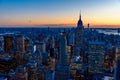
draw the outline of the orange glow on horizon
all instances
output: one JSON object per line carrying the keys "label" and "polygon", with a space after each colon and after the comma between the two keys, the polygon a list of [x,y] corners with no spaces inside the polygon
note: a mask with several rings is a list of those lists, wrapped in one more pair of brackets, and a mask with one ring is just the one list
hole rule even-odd
{"label": "orange glow on horizon", "polygon": [[[54,26],[52,27],[59,26],[61,27],[68,26],[72,27],[75,26],[73,27],[77,26],[78,19],[74,18],[51,18],[53,19],[49,18],[44,18],[46,19],[42,18],[35,18],[31,19],[17,19],[14,21],[10,20],[6,21],[2,21],[4,22],[0,23],[0,26],[5,26],[10,27],[8,26],[12,27],[11,26],[15,27],[19,26],[20,27],[25,26],[29,27],[30,26],[38,26],[36,27],[43,26],[52,26],[50,27]],[[112,27],[118,27],[116,28],[120,27],[120,24],[118,19],[114,19],[104,18],[100,18],[96,19],[98,18],[93,18],[92,20],[88,20],[88,18],[84,18],[84,15],[82,19],[83,20],[83,24],[86,28],[88,23],[89,23],[91,27],[109,27],[107,28]]]}

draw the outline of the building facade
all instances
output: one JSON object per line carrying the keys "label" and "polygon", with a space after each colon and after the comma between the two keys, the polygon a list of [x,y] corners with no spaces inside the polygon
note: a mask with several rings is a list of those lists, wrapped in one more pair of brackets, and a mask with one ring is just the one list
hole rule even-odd
{"label": "building facade", "polygon": [[66,57],[68,57],[66,49],[67,44],[66,37],[62,34],[60,37],[60,59],[55,72],[55,80],[68,80],[70,76],[70,68],[68,62],[68,58]]}
{"label": "building facade", "polygon": [[89,41],[89,45],[88,56],[88,72],[91,73],[103,73],[104,65],[104,59],[105,49],[104,45],[105,47],[105,43],[103,42],[93,41]]}
{"label": "building facade", "polygon": [[5,35],[4,38],[4,51],[7,52],[12,49],[13,49],[13,37],[10,35]]}

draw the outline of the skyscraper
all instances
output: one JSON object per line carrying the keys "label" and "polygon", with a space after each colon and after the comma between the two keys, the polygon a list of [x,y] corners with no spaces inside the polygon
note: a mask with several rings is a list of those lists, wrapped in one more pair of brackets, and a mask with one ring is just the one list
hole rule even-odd
{"label": "skyscraper", "polygon": [[53,35],[50,40],[50,57],[55,58],[55,53],[54,51],[55,47],[55,43]]}
{"label": "skyscraper", "polygon": [[24,53],[24,49],[25,51],[24,46],[24,36],[22,35],[16,35],[16,51],[23,53]]}
{"label": "skyscraper", "polygon": [[40,67],[42,64],[42,55],[40,51],[38,50],[40,49],[37,49],[34,54],[33,57],[36,61],[37,62],[37,66]]}
{"label": "skyscraper", "polygon": [[7,52],[13,48],[13,37],[10,35],[5,35],[4,38],[4,51]]}
{"label": "skyscraper", "polygon": [[81,17],[81,12],[79,18],[77,25],[77,28],[84,28],[83,23]]}
{"label": "skyscraper", "polygon": [[0,51],[3,51],[4,49],[4,37],[0,35]]}
{"label": "skyscraper", "polygon": [[26,69],[26,67],[22,66],[18,66],[15,73],[15,80],[28,80],[28,75]]}
{"label": "skyscraper", "polygon": [[67,48],[67,42],[66,37],[62,34],[61,33],[60,40],[60,59],[59,63],[62,64],[66,64],[64,65],[68,64],[68,55],[66,49],[67,51],[66,46]]}
{"label": "skyscraper", "polygon": [[[77,26],[77,27],[75,31],[75,47],[74,56],[80,56],[82,58],[83,54],[82,51],[83,45],[82,40],[83,42],[82,34],[83,36],[83,30],[84,28],[83,23],[81,17],[81,13],[78,21]],[[82,63],[82,59],[81,60]]]}
{"label": "skyscraper", "polygon": [[114,80],[119,80],[120,78],[120,58],[119,56],[115,66],[114,76]]}
{"label": "skyscraper", "polygon": [[25,51],[26,53],[30,51],[29,49],[30,45],[31,42],[29,38],[26,38],[24,41],[24,45]]}
{"label": "skyscraper", "polygon": [[55,73],[55,80],[68,80],[70,75],[70,68],[68,62],[68,57],[67,59],[68,55],[67,57],[66,44],[67,44],[66,37],[62,34],[60,37],[60,57],[59,64],[57,66]]}
{"label": "skyscraper", "polygon": [[103,73],[104,64],[104,60],[105,48],[105,43],[103,42],[93,41],[89,41],[89,45],[88,56],[88,72],[93,73],[93,74],[96,73]]}
{"label": "skyscraper", "polygon": [[42,55],[41,54],[42,58],[42,62],[43,64],[47,64],[48,60],[47,62],[48,58],[48,53],[46,51],[46,47],[45,42],[41,42],[37,41],[35,43],[36,47],[36,51],[38,48],[39,51]]}

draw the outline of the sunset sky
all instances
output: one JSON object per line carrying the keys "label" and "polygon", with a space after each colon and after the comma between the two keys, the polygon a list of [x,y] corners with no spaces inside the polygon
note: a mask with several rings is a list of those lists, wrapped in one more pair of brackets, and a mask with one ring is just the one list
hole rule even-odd
{"label": "sunset sky", "polygon": [[55,25],[64,24],[69,25],[76,26],[79,16],[80,10],[81,12],[82,18],[84,26],[88,26],[87,25],[89,22],[91,26],[102,26],[106,27],[113,26],[113,25],[118,27],[120,24],[120,0],[0,0],[0,26],[2,27],[7,26],[7,27],[11,26],[15,27],[20,26],[33,26],[50,25]]}

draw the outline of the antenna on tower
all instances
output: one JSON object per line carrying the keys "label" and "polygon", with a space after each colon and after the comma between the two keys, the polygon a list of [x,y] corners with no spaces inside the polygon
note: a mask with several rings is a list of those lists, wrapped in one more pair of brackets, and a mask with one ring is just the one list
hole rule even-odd
{"label": "antenna on tower", "polygon": [[81,20],[81,9],[79,15],[79,20]]}

